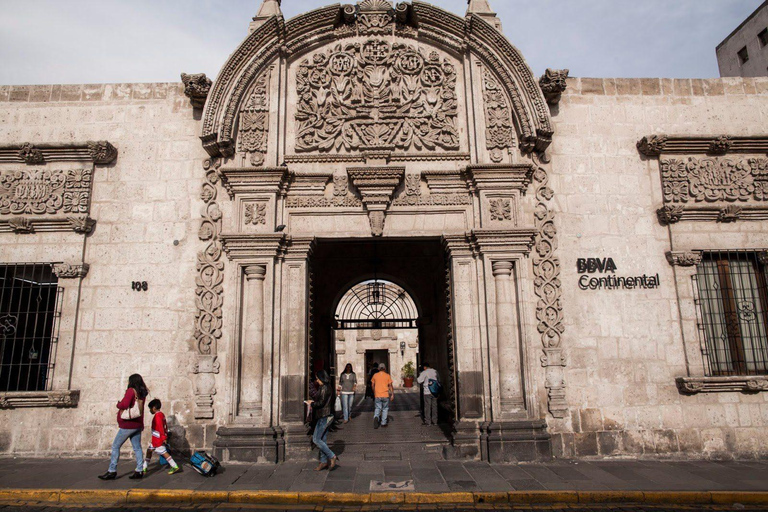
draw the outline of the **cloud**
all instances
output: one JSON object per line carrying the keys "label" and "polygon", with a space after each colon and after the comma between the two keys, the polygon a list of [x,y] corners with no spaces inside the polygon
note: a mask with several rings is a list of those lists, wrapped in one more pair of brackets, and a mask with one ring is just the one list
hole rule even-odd
{"label": "cloud", "polygon": [[[180,72],[204,72],[214,78],[229,55],[247,35],[248,22],[258,9],[259,0],[228,0],[224,9],[222,2],[213,0],[102,0],[0,0],[0,63],[0,84],[17,84],[179,81]],[[760,0],[645,0],[641,2],[634,0],[490,0],[503,22],[505,35],[519,48],[537,75],[547,67],[569,68],[573,76],[636,77],[640,76],[705,77],[718,76],[714,47],[760,4]],[[282,8],[286,18],[326,5],[333,0],[284,0]],[[463,17],[466,8],[466,0],[432,0],[436,4]]]}

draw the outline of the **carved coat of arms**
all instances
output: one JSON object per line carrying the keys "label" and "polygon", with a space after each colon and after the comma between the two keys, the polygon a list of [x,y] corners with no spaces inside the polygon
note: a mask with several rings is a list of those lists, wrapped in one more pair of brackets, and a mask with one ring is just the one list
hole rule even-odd
{"label": "carved coat of arms", "polygon": [[435,52],[426,57],[417,49],[409,45],[375,39],[336,45],[332,50],[315,54],[301,63],[297,73],[296,152],[380,149],[421,150],[457,150],[459,146],[457,123],[456,67]]}

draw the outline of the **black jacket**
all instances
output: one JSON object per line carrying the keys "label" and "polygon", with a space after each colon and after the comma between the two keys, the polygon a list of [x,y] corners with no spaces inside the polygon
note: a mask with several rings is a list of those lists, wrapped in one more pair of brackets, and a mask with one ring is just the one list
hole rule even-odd
{"label": "black jacket", "polygon": [[330,384],[324,384],[318,391],[315,399],[312,404],[312,408],[314,413],[314,419],[316,420],[333,414],[332,404],[333,394]]}

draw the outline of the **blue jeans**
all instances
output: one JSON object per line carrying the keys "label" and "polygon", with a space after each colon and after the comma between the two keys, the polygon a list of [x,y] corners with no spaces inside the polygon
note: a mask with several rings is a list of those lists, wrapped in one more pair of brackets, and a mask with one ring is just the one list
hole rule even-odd
{"label": "blue jeans", "polygon": [[316,424],[314,431],[313,438],[312,437],[314,444],[320,449],[320,461],[325,463],[334,458],[335,454],[331,451],[326,442],[327,435],[330,425],[331,416],[327,416],[319,419]]}
{"label": "blue jeans", "polygon": [[349,420],[351,408],[354,398],[354,394],[341,394],[341,399],[344,421]]}
{"label": "blue jeans", "polygon": [[136,458],[136,471],[140,473],[143,469],[143,464],[144,460],[141,443],[141,429],[126,429],[120,428],[113,442],[112,446],[111,459],[109,467],[109,472],[116,472],[120,454],[120,449],[125,442],[130,439]]}
{"label": "blue jeans", "polygon": [[376,397],[375,400],[375,411],[374,418],[381,418],[381,425],[386,425],[387,423],[388,411],[390,402],[390,398],[380,398]]}

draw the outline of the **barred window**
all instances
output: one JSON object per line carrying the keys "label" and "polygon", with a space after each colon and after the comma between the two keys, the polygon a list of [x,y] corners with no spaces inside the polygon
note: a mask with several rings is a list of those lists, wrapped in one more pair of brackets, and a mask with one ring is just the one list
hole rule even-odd
{"label": "barred window", "polygon": [[701,263],[697,267],[698,302],[701,316],[700,328],[704,337],[705,369],[708,376],[753,375],[768,373],[768,299],[765,267],[756,252],[740,251],[704,253]]}
{"label": "barred window", "polygon": [[0,269],[0,391],[49,391],[51,387],[60,315],[60,302],[61,290],[57,285],[58,279],[54,274],[52,264],[1,264]]}

